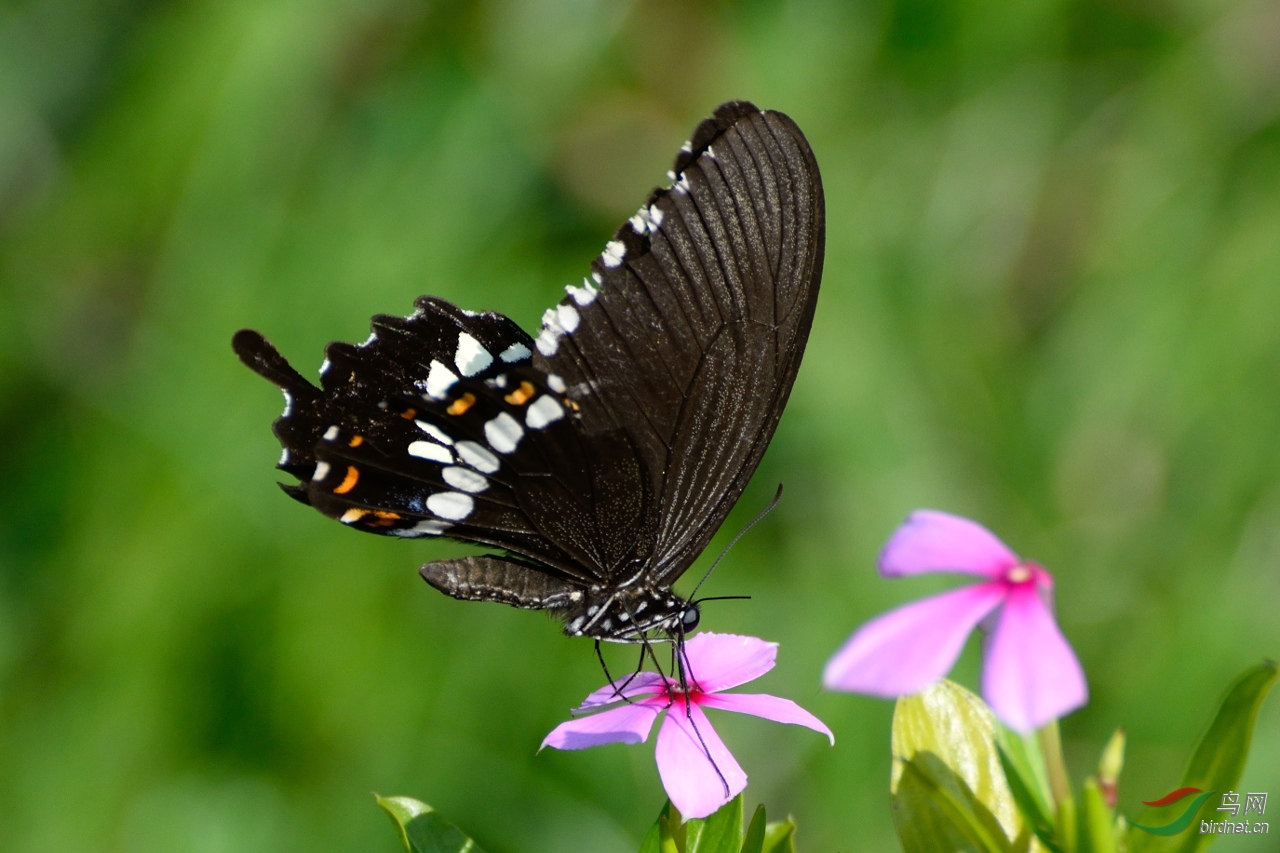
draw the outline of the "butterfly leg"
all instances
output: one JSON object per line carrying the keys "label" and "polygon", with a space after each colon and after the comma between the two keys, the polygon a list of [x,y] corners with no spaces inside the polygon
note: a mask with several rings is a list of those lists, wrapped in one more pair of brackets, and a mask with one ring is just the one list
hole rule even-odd
{"label": "butterfly leg", "polygon": [[[658,674],[667,677],[666,672],[657,658],[652,645],[649,641],[647,634],[642,634],[640,641],[642,645],[642,660],[641,667],[643,664],[643,659],[646,654],[653,663]],[[674,664],[671,669],[672,674],[675,674]]]}
{"label": "butterfly leg", "polygon": [[620,691],[626,689],[643,670],[646,650],[642,644],[642,646],[637,666],[633,672],[627,677],[622,686],[614,691],[621,695]]}
{"label": "butterfly leg", "polygon": [[[602,654],[601,647],[601,641],[597,638],[594,643],[595,654],[609,683],[614,689],[614,696],[621,699],[629,704],[633,703],[632,699],[622,693],[635,677],[638,673],[638,671],[627,678],[622,685],[618,685],[611,674]],[[643,648],[641,654],[641,665],[643,665]]]}

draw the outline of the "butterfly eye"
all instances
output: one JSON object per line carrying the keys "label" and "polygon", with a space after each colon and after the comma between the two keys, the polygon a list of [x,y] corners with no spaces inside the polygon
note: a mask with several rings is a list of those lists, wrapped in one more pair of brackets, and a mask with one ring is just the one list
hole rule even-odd
{"label": "butterfly eye", "polygon": [[682,612],[680,618],[681,626],[684,631],[692,631],[697,627],[700,617],[700,612],[696,605],[691,605]]}

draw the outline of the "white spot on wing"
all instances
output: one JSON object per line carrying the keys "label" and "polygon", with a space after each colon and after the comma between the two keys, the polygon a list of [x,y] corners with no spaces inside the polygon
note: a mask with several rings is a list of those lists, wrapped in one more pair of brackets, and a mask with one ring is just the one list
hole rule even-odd
{"label": "white spot on wing", "polygon": [[339,427],[336,425],[331,425],[323,435],[324,440],[328,441],[332,441],[336,439],[339,433]]}
{"label": "white spot on wing", "polygon": [[687,193],[691,188],[688,180],[685,174],[682,173],[676,183],[676,189]]}
{"label": "white spot on wing", "polygon": [[607,242],[604,252],[601,257],[606,267],[613,268],[620,266],[625,257],[625,245],[620,241],[616,241]]}
{"label": "white spot on wing", "polygon": [[455,363],[460,373],[464,376],[469,377],[473,376],[489,367],[494,360],[492,354],[472,336],[464,332],[459,335],[455,359]]}
{"label": "white spot on wing", "polygon": [[555,392],[562,395],[566,390],[567,387],[562,377],[557,374],[549,374],[547,378],[547,385]]}
{"label": "white spot on wing", "polygon": [[544,328],[540,333],[536,341],[537,348],[542,355],[548,357],[554,356],[558,350],[559,340],[560,335],[555,330],[548,328]]}
{"label": "white spot on wing", "polygon": [[648,224],[643,215],[643,207],[641,212],[631,217],[629,221],[634,231],[639,235],[647,234],[648,228]]}
{"label": "white spot on wing", "polygon": [[288,448],[283,448],[278,464],[279,466],[283,466],[289,463],[290,455]]}
{"label": "white spot on wing", "polygon": [[416,420],[415,425],[421,430],[443,444],[450,445],[454,443],[452,439],[438,427],[431,423],[420,420]]}
{"label": "white spot on wing", "polygon": [[686,141],[681,146],[680,150],[685,153],[692,153],[691,141]]}
{"label": "white spot on wing", "polygon": [[282,389],[282,393],[285,401],[285,406],[281,417],[289,417],[292,413],[293,399],[290,393]]}
{"label": "white spot on wing", "polygon": [[554,308],[549,308],[543,313],[543,327],[536,342],[539,352],[548,357],[553,355],[558,351],[559,338],[565,334],[565,330],[561,325],[558,313]]}
{"label": "white spot on wing", "polygon": [[426,503],[428,510],[439,517],[452,521],[459,521],[468,517],[474,509],[474,500],[469,495],[458,492],[440,492],[428,497]]}
{"label": "white spot on wing", "polygon": [[515,450],[523,436],[523,429],[517,421],[508,414],[503,412],[485,424],[485,437],[492,448],[500,453],[510,453]]}
{"label": "white spot on wing", "polygon": [[358,521],[366,515],[367,511],[356,508],[350,508],[338,519],[345,524],[352,524]]}
{"label": "white spot on wing", "polygon": [[372,332],[369,336],[359,347],[363,348],[368,346],[375,342],[377,338],[376,332]]}
{"label": "white spot on wing", "polygon": [[456,447],[458,457],[464,462],[479,471],[489,474],[497,472],[501,466],[500,460],[486,448],[474,442],[468,441],[460,441]]}
{"label": "white spot on wing", "polygon": [[655,203],[649,207],[649,217],[655,228],[661,225],[664,217],[663,211]]}
{"label": "white spot on wing", "polygon": [[411,443],[406,451],[412,456],[446,464],[452,464],[454,460],[452,455],[447,448],[433,442],[419,440]]}
{"label": "white spot on wing", "polygon": [[556,399],[548,395],[543,395],[527,408],[526,417],[526,423],[530,428],[538,430],[542,429],[551,423],[564,417],[564,412],[562,407]]}
{"label": "white spot on wing", "polygon": [[411,528],[394,529],[389,531],[390,535],[405,538],[416,538],[424,536],[433,536],[441,534],[452,526],[450,522],[433,519],[426,519],[419,522]]}
{"label": "white spot on wing", "polygon": [[426,384],[426,390],[428,395],[435,399],[443,399],[451,386],[458,381],[458,377],[438,360],[432,360]]}
{"label": "white spot on wing", "polygon": [[482,475],[466,468],[451,466],[443,469],[442,476],[446,483],[452,487],[461,491],[473,493],[479,493],[485,491],[489,485],[488,479]]}
{"label": "white spot on wing", "polygon": [[503,351],[499,357],[504,363],[515,363],[526,359],[531,356],[531,351],[523,344],[518,342],[512,344]]}
{"label": "white spot on wing", "polygon": [[566,333],[571,333],[575,331],[579,324],[580,320],[580,316],[574,307],[570,305],[559,305],[557,308],[557,315],[560,325]]}
{"label": "white spot on wing", "polygon": [[590,281],[584,278],[582,287],[578,287],[571,285],[566,285],[565,290],[573,299],[578,306],[585,306],[591,304],[596,298],[598,291],[591,285]]}
{"label": "white spot on wing", "polygon": [[321,461],[316,464],[312,477],[313,481],[321,481],[326,478],[330,470],[330,466],[328,463]]}
{"label": "white spot on wing", "polygon": [[322,363],[318,371],[320,375],[324,375],[329,369],[331,365],[330,360],[326,358]]}
{"label": "white spot on wing", "polygon": [[602,278],[600,274],[595,271],[591,271],[591,277],[596,285],[602,285]]}

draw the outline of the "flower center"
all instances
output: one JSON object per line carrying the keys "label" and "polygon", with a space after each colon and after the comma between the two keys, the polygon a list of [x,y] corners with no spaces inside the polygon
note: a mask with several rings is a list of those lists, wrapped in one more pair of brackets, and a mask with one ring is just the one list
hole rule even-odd
{"label": "flower center", "polygon": [[1010,569],[1006,574],[1006,578],[1009,582],[1019,584],[1024,583],[1030,580],[1032,576],[1031,569],[1025,565],[1019,564]]}
{"label": "flower center", "polygon": [[699,686],[692,684],[688,685],[687,689],[682,690],[677,682],[668,682],[666,689],[666,697],[669,703],[679,705],[683,707],[686,702],[698,703],[705,693]]}

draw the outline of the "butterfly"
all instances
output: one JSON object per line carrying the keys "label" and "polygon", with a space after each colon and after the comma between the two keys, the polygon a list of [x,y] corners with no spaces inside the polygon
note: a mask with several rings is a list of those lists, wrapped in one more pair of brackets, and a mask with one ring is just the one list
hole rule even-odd
{"label": "butterfly", "polygon": [[422,296],[409,317],[376,315],[364,344],[329,343],[316,388],[257,331],[241,330],[232,345],[243,363],[282,389],[287,405],[272,427],[284,450],[277,467],[298,479],[285,493],[352,528],[393,537],[450,537],[500,552],[427,563],[419,572],[429,584],[453,597],[546,610],[565,620],[564,633],[617,643],[680,638],[697,626],[699,607],[672,591],[672,585],[702,552],[745,488],[772,437],[795,379],[814,315],[824,253],[824,198],[816,160],[802,132],[788,116],[735,100],[700,123],[676,156],[668,187],[655,189],[591,264],[590,275],[545,313],[536,338],[501,313],[465,311],[438,297]]}

